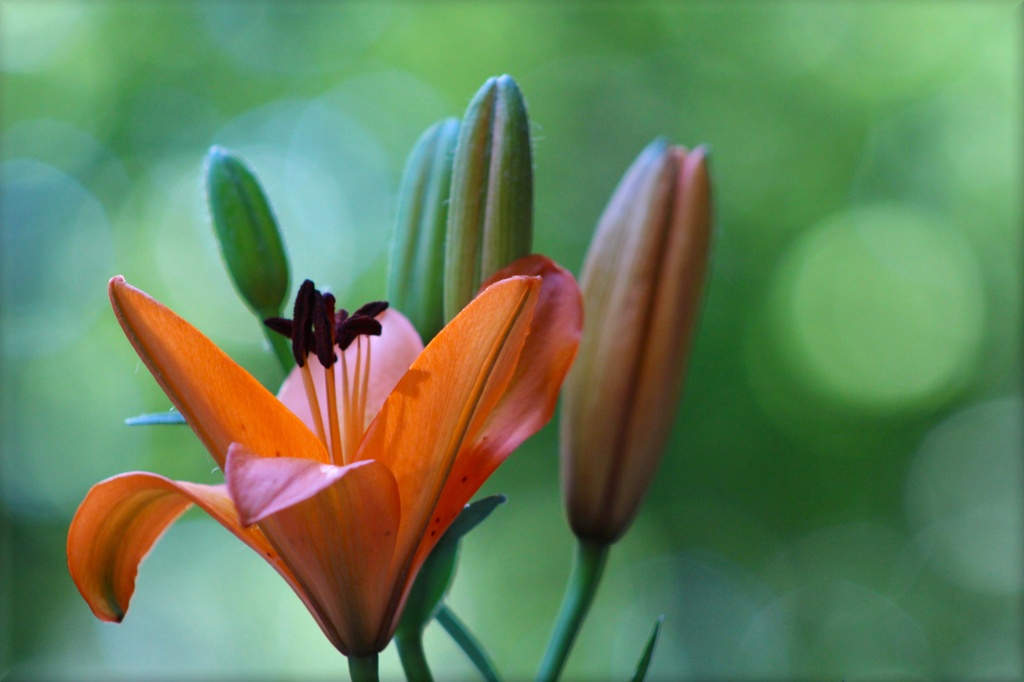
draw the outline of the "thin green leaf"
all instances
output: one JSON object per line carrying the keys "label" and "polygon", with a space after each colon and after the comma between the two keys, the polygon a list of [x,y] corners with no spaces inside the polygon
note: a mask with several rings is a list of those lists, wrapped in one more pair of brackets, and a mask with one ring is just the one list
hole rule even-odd
{"label": "thin green leaf", "polygon": [[452,639],[463,651],[478,670],[488,682],[499,682],[499,678],[492,662],[480,643],[464,624],[446,604],[442,604],[435,617]]}
{"label": "thin green leaf", "polygon": [[664,619],[664,614],[661,614],[656,620],[641,657],[638,662],[635,673],[632,679],[633,682],[644,682],[653,658],[655,648]]}
{"label": "thin green leaf", "polygon": [[445,533],[440,542],[450,542],[457,541],[467,534],[484,520],[499,506],[507,501],[507,497],[501,493],[476,500],[466,505]]}
{"label": "thin green leaf", "polygon": [[452,582],[457,564],[457,555],[461,538],[486,518],[495,508],[507,500],[504,495],[495,495],[478,500],[466,505],[460,514],[438,542],[422,566],[406,602],[396,636],[405,638],[419,637],[427,623],[433,618]]}
{"label": "thin green leaf", "polygon": [[168,412],[145,414],[125,419],[124,424],[131,426],[156,425],[171,425],[186,424],[185,420],[181,413],[174,411]]}

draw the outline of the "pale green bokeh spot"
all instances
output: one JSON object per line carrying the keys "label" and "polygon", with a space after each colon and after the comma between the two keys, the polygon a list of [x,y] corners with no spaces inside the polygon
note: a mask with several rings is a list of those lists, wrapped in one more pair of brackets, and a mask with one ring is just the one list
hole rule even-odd
{"label": "pale green bokeh spot", "polygon": [[877,205],[830,217],[803,235],[791,249],[779,272],[775,302],[781,349],[795,372],[811,391],[857,411],[880,412],[923,409],[939,404],[964,386],[977,359],[984,333],[985,311],[979,266],[968,242],[939,219],[915,208],[893,205]]}
{"label": "pale green bokeh spot", "polygon": [[1024,403],[1018,395],[988,401],[967,408],[948,418],[929,432],[915,458],[907,483],[907,510],[914,528],[918,531],[917,542],[926,559],[938,572],[966,589],[995,594],[1019,594],[1024,587],[1024,520],[1024,506],[1020,494],[1024,477],[1021,467],[1021,453],[1024,448]]}
{"label": "pale green bokeh spot", "polygon": [[52,2],[4,2],[0,7],[0,21],[4,26],[4,40],[0,41],[0,70],[8,72],[24,72],[40,70],[50,63],[80,25],[84,12],[84,3],[79,0],[58,1]]}

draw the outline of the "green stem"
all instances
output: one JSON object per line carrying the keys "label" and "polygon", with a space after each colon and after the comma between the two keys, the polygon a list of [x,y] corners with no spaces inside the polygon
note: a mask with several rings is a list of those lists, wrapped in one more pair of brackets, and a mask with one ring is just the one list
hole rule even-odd
{"label": "green stem", "polygon": [[483,676],[489,682],[499,682],[498,676],[491,661],[479,642],[463,623],[446,604],[442,605],[435,617],[440,624],[469,658]]}
{"label": "green stem", "polygon": [[285,375],[287,376],[295,364],[294,358],[288,340],[283,336],[264,327],[264,331],[266,336],[269,341],[273,351],[279,362]]}
{"label": "green stem", "polygon": [[396,636],[395,641],[402,666],[408,682],[432,682],[433,679],[427,662],[423,646],[422,635],[422,630],[417,630],[413,636]]}
{"label": "green stem", "polygon": [[565,665],[576,637],[596,593],[611,545],[595,544],[583,540],[579,540],[572,570],[568,581],[565,595],[537,678],[539,682],[555,682],[559,677]]}
{"label": "green stem", "polygon": [[351,682],[379,682],[378,669],[378,654],[373,654],[365,657],[349,656],[348,660]]}

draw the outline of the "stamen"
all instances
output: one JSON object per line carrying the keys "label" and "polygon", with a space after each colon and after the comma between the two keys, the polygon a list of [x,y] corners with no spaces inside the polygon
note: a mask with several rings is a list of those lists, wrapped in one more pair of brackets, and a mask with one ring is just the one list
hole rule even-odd
{"label": "stamen", "polygon": [[348,316],[345,310],[340,311],[337,318],[335,334],[337,343],[343,351],[360,335],[380,335],[382,331],[381,323],[374,318],[388,308],[387,302],[371,302],[358,309],[352,316]]}
{"label": "stamen", "polygon": [[296,297],[293,313],[292,332],[292,345],[293,355],[299,367],[304,367],[306,363],[306,357],[313,349],[312,319],[313,309],[318,293],[313,282],[307,279],[302,283]]}
{"label": "stamen", "polygon": [[[360,432],[364,432],[366,411],[371,365],[371,353],[372,345],[368,336],[365,340],[366,350],[366,358],[365,367],[363,368],[361,394],[361,403],[358,409],[358,413],[360,422]],[[364,341],[361,337],[360,344]]]}
{"label": "stamen", "polygon": [[356,354],[355,369],[353,379],[353,402],[352,419],[353,431],[359,434],[360,440],[363,433],[363,415],[360,409],[364,405],[363,374],[362,358],[363,338],[360,336],[356,338]]}
{"label": "stamen", "polygon": [[322,303],[318,320],[319,326],[317,339],[318,351],[318,356],[325,369],[325,378],[327,401],[327,411],[330,434],[330,444],[329,451],[332,462],[336,464],[339,456],[343,458],[341,437],[337,409],[337,402],[334,364],[337,358],[333,350],[334,342],[335,298],[332,294],[327,293],[322,296]]}
{"label": "stamen", "polygon": [[317,435],[323,443],[325,447],[329,447],[327,439],[324,430],[321,412],[311,372],[308,363],[301,364],[301,372],[309,406],[312,414]]}
{"label": "stamen", "polygon": [[288,319],[277,317],[263,319],[264,325],[273,331],[284,336],[289,339],[291,339],[293,335],[293,321]]}
{"label": "stamen", "polygon": [[342,453],[343,464],[349,464],[352,450],[349,444],[353,427],[351,417],[351,413],[352,395],[350,389],[350,384],[346,354],[342,352],[340,361],[342,368],[343,403],[344,437]]}
{"label": "stamen", "polygon": [[[300,370],[316,433],[328,451],[332,462],[347,464],[353,459],[364,431],[370,376],[370,341],[365,338],[367,359],[363,360],[363,336],[379,336],[382,332],[382,324],[375,318],[387,309],[389,303],[380,301],[364,304],[351,315],[344,309],[335,312],[335,298],[331,293],[321,294],[310,279],[302,283],[296,296],[292,320],[281,318],[268,318],[263,321],[269,328],[291,339],[293,356]],[[310,354],[315,354],[324,369],[328,424],[326,428],[311,370],[307,361]],[[342,383],[342,407],[338,408],[337,386],[334,365],[339,359],[334,350],[335,344],[341,349]],[[345,351],[354,340],[357,344],[351,377]]]}

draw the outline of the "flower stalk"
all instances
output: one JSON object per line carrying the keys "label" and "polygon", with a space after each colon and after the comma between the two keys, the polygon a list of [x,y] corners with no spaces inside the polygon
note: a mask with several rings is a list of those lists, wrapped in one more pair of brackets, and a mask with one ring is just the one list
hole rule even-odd
{"label": "flower stalk", "polygon": [[580,540],[577,545],[573,565],[561,607],[537,678],[539,682],[554,682],[561,675],[575,640],[597,592],[611,545],[592,543]]}
{"label": "flower stalk", "polygon": [[647,147],[626,173],[601,218],[585,262],[581,283],[587,313],[578,358],[565,383],[561,427],[561,457],[563,490],[570,526],[579,543],[567,591],[538,679],[548,682],[558,679],[598,586],[609,548],[628,531],[657,468],[674,419],[703,284],[710,239],[710,191],[704,149],[689,151],[658,140]]}
{"label": "flower stalk", "polygon": [[378,654],[374,654],[366,656],[348,656],[348,663],[350,675],[352,682],[379,682],[378,663]]}

